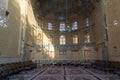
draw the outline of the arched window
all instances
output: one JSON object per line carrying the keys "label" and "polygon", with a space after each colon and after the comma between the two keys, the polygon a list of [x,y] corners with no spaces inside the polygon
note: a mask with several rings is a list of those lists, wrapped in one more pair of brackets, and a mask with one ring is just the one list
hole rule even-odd
{"label": "arched window", "polygon": [[86,33],[84,37],[84,42],[86,43],[90,43],[90,34],[88,33]]}
{"label": "arched window", "polygon": [[53,40],[53,36],[51,35],[48,36],[49,42],[51,42],[52,44]]}
{"label": "arched window", "polygon": [[7,10],[8,4],[8,0],[0,0],[0,27],[7,27],[7,17],[9,13]]}
{"label": "arched window", "polygon": [[66,31],[65,30],[65,23],[60,23],[60,32]]}
{"label": "arched window", "polygon": [[53,26],[52,23],[48,23],[48,30],[53,30]]}
{"label": "arched window", "polygon": [[78,28],[78,24],[76,20],[72,25],[72,30],[77,30]]}
{"label": "arched window", "polygon": [[88,27],[90,26],[89,22],[89,18],[86,18],[85,21],[85,26]]}
{"label": "arched window", "polygon": [[66,39],[64,35],[61,35],[60,38],[60,45],[65,45],[66,43]]}
{"label": "arched window", "polygon": [[78,44],[78,35],[73,35],[73,44]]}

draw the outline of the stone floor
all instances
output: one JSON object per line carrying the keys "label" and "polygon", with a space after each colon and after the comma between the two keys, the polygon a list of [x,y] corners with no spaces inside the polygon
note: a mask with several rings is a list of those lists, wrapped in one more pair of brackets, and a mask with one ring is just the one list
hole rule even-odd
{"label": "stone floor", "polygon": [[113,74],[106,72],[101,71],[94,69],[87,69],[83,67],[79,66],[75,67],[76,66],[47,66],[49,67],[44,67],[38,68],[31,70],[27,71],[23,71],[18,74],[16,74],[6,77],[8,78],[2,79],[5,80],[120,80],[120,77],[114,74]]}

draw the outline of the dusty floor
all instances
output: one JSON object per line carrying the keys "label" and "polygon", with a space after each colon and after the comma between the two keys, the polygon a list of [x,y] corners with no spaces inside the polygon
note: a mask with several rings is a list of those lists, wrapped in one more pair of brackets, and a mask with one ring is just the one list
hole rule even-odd
{"label": "dusty floor", "polygon": [[31,70],[27,71],[23,71],[18,74],[13,75],[6,77],[8,78],[2,79],[5,80],[120,80],[120,77],[114,74],[113,74],[106,72],[101,71],[93,69],[89,69],[79,66],[75,67],[77,66],[47,66],[49,67],[44,67],[38,68]]}

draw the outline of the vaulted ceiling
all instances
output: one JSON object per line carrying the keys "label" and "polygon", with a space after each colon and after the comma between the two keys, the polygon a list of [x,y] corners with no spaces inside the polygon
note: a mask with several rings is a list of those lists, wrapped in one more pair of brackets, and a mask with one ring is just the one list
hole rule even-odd
{"label": "vaulted ceiling", "polygon": [[[50,14],[54,15],[54,18],[54,19],[59,20],[66,19],[72,16],[73,15],[84,16],[82,15],[86,16],[90,14],[91,14],[95,7],[95,3],[99,1],[100,0],[31,0],[33,4],[34,10],[39,16],[41,16],[45,17],[50,15]],[[52,18],[53,18],[53,17],[49,17]]]}

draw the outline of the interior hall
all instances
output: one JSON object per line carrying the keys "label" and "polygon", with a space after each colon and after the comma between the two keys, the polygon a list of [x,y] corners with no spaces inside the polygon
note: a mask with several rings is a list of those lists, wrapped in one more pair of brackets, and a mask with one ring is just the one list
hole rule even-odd
{"label": "interior hall", "polygon": [[120,33],[120,0],[0,0],[0,80],[120,80],[120,36],[118,36]]}

